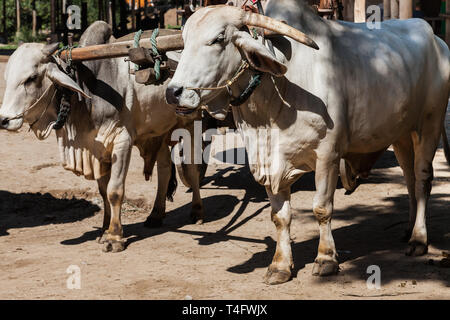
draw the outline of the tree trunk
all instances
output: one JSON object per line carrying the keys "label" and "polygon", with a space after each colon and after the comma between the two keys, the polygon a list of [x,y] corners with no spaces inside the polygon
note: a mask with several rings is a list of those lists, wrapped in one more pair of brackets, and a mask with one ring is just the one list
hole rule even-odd
{"label": "tree trunk", "polygon": [[7,29],[6,20],[6,0],[3,0],[3,35],[7,44],[8,41]]}
{"label": "tree trunk", "polygon": [[383,8],[384,14],[383,20],[389,20],[391,17],[391,0],[384,0],[383,3]]}
{"label": "tree trunk", "polygon": [[14,1],[16,2],[16,35],[18,35],[20,34],[21,24],[21,19],[20,15],[21,15],[20,5],[20,1],[18,0]]}
{"label": "tree trunk", "polygon": [[366,0],[355,0],[354,15],[354,21],[357,23],[361,23],[366,21]]}
{"label": "tree trunk", "polygon": [[391,0],[391,19],[399,19],[399,0]]}
{"label": "tree trunk", "polygon": [[399,18],[402,19],[409,19],[413,17],[413,1],[411,0],[400,0],[399,11]]}
{"label": "tree trunk", "polygon": [[50,7],[51,15],[51,42],[53,42],[55,40],[56,36],[56,0],[51,0],[51,9]]}
{"label": "tree trunk", "polygon": [[108,23],[113,30],[113,20],[112,22],[113,18],[112,7],[112,2],[110,1],[108,1],[108,9],[107,14],[108,12],[107,17]]}
{"label": "tree trunk", "polygon": [[37,29],[37,21],[36,4],[36,0],[33,0],[32,5],[32,36],[35,37],[36,37],[37,32],[36,27]]}

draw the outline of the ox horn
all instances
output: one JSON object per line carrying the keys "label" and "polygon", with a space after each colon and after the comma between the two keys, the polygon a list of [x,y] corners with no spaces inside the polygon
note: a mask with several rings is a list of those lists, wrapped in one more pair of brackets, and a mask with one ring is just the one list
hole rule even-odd
{"label": "ox horn", "polygon": [[55,42],[57,43],[48,44],[42,49],[42,53],[47,56],[49,56],[56,52],[58,50],[59,46],[59,42]]}
{"label": "ox horn", "polygon": [[263,28],[291,38],[294,40],[306,45],[317,50],[319,49],[319,46],[310,38],[302,32],[282,22],[275,19],[248,11],[244,11],[242,19],[243,24],[255,27]]}

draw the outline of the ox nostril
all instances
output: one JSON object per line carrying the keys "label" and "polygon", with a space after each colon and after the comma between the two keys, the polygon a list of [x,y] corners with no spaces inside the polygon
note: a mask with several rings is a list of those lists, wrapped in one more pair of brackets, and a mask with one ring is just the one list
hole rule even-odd
{"label": "ox nostril", "polygon": [[170,88],[169,86],[166,91],[166,99],[169,104],[178,104],[179,100],[180,97],[183,91],[183,87],[174,87]]}
{"label": "ox nostril", "polygon": [[0,117],[1,123],[2,126],[6,126],[9,122],[9,119],[6,118],[2,119]]}
{"label": "ox nostril", "polygon": [[179,97],[182,93],[183,91],[183,87],[181,87],[173,89],[175,90],[173,94],[174,94],[175,97]]}

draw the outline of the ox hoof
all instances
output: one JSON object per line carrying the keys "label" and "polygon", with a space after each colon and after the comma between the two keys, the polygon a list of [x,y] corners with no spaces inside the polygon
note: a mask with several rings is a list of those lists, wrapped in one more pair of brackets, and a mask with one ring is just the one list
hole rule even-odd
{"label": "ox hoof", "polygon": [[425,255],[428,251],[428,246],[422,243],[416,242],[412,242],[408,244],[408,247],[405,254],[408,256],[420,256]]}
{"label": "ox hoof", "polygon": [[154,218],[149,216],[144,223],[144,226],[148,228],[157,228],[162,227],[163,223],[163,218]]}
{"label": "ox hoof", "polygon": [[98,242],[96,243],[103,244],[106,242],[106,241],[108,234],[106,231],[102,233],[101,236],[97,237],[96,241]]}
{"label": "ox hoof", "polygon": [[199,225],[203,224],[204,220],[203,222],[203,219],[193,219],[194,224]]}
{"label": "ox hoof", "polygon": [[125,243],[124,241],[110,240],[106,240],[103,247],[103,252],[109,252],[116,253],[125,250]]}
{"label": "ox hoof", "polygon": [[269,267],[264,277],[264,283],[268,285],[275,285],[284,283],[290,280],[291,278],[291,272],[286,270],[279,270],[275,268]]}
{"label": "ox hoof", "polygon": [[193,211],[190,215],[192,223],[198,225],[203,224],[204,221],[203,217],[203,213],[201,213]]}
{"label": "ox hoof", "polygon": [[339,271],[339,264],[334,261],[330,261],[326,260],[328,261],[316,261],[314,264],[312,274],[314,276],[325,276],[334,275],[338,273]]}
{"label": "ox hoof", "polygon": [[411,239],[412,231],[411,229],[405,229],[404,231],[404,235],[402,236],[401,241],[406,243]]}

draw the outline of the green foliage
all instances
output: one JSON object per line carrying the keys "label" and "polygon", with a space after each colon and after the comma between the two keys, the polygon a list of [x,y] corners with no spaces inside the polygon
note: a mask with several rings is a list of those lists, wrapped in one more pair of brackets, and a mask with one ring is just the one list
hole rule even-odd
{"label": "green foliage", "polygon": [[[21,41],[42,41],[50,32],[51,21],[50,2],[49,0],[20,0],[21,14],[21,29],[19,33],[17,33],[16,27],[16,13],[15,0],[0,0],[0,34],[5,36],[5,30],[3,30],[3,2],[5,1],[6,5],[6,32],[7,40],[16,42]],[[88,10],[88,24],[92,23],[98,19],[99,5],[99,0],[67,0],[67,5],[73,4],[82,7],[82,2],[86,2]],[[36,37],[32,37],[32,20],[33,4],[35,5],[37,16],[37,31],[38,33]],[[116,6],[116,20],[119,24],[120,16],[119,3],[126,0],[115,0]],[[175,5],[175,0],[160,0],[156,2],[160,5],[165,4]],[[57,0],[55,1],[60,3],[63,1]],[[106,0],[101,1],[106,4]],[[57,20],[61,20],[59,16]],[[65,24],[65,21],[60,22]]]}

